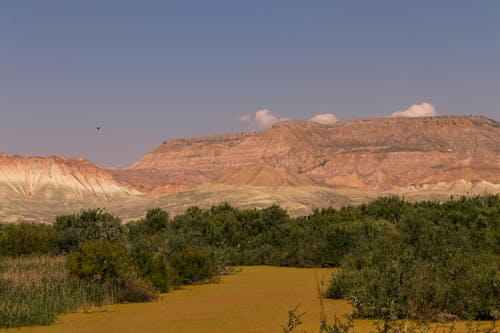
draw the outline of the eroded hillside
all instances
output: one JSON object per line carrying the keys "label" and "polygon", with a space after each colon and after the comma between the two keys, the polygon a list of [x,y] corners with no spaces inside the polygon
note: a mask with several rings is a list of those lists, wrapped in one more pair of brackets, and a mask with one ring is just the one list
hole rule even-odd
{"label": "eroded hillside", "polygon": [[385,118],[343,121],[328,125],[311,122],[286,121],[277,123],[267,131],[230,134],[197,138],[168,140],[128,168],[118,169],[103,169],[82,158],[74,159],[59,157],[24,157],[0,153],[0,221],[11,221],[26,219],[52,221],[56,215],[90,207],[103,207],[127,220],[142,217],[147,208],[162,207],[174,215],[194,205],[207,207],[225,201],[233,205],[246,208],[268,206],[274,203],[281,205],[293,215],[309,214],[313,209],[331,206],[337,207],[369,201],[381,195],[397,194],[411,200],[441,200],[453,195],[473,195],[489,193],[500,193],[500,123],[486,118],[453,116],[421,118]]}
{"label": "eroded hillside", "polygon": [[244,133],[188,139],[169,140],[147,154],[128,169],[110,171],[114,176],[141,190],[156,194],[176,192],[208,183],[218,183],[231,185],[276,186],[332,185],[353,187],[372,190],[388,190],[392,188],[452,181],[461,179],[473,182],[486,181],[500,184],[500,128],[497,122],[486,118],[453,116],[449,117],[403,118],[385,118],[344,121],[329,125],[322,125],[318,123],[286,121],[277,123],[269,130],[253,133]]}

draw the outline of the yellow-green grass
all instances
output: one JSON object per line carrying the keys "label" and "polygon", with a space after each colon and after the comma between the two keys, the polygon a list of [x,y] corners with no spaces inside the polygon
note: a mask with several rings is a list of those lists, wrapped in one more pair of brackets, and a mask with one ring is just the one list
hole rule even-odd
{"label": "yellow-green grass", "polygon": [[[300,303],[299,312],[305,312],[302,325],[297,331],[319,332],[320,308],[316,285],[316,275],[320,282],[328,280],[333,269],[309,269],[256,266],[244,267],[236,274],[222,277],[220,283],[187,287],[164,295],[160,301],[149,303],[112,305],[80,313],[63,315],[52,326],[38,327],[28,327],[12,330],[4,330],[0,332],[68,332],[83,333],[118,332],[122,333],[133,332],[170,332],[174,333],[217,332],[280,332],[287,319],[287,311]],[[324,305],[327,316],[332,320],[333,314],[342,315],[352,311],[347,301],[324,300]],[[357,320],[355,331],[362,333],[374,330],[373,321]]]}
{"label": "yellow-green grass", "polygon": [[113,289],[101,283],[100,285],[91,284],[69,276],[66,267],[66,258],[42,256],[40,257],[10,258],[0,258],[0,327],[14,327],[22,325],[41,325],[51,323],[60,313],[69,312],[92,306],[113,303]]}

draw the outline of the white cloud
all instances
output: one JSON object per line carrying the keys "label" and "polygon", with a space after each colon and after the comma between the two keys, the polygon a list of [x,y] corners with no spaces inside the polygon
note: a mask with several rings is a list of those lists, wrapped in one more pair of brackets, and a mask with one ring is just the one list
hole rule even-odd
{"label": "white cloud", "polygon": [[246,114],[241,116],[240,115],[239,120],[242,122],[249,122],[250,120],[250,115]]}
{"label": "white cloud", "polygon": [[314,116],[309,119],[310,121],[314,121],[323,124],[329,124],[337,122],[337,119],[335,115],[330,113],[326,113],[322,114],[318,114]]}
{"label": "white cloud", "polygon": [[251,122],[251,127],[258,128],[265,128],[271,126],[278,121],[287,120],[287,118],[279,118],[271,114],[271,112],[267,109],[261,109],[256,112],[254,118],[247,114],[240,116],[239,119],[242,122]]}
{"label": "white cloud", "polygon": [[432,104],[424,102],[420,104],[414,104],[412,105],[407,109],[403,111],[393,113],[390,117],[423,117],[436,116],[437,114],[435,108]]}
{"label": "white cloud", "polygon": [[269,110],[267,109],[262,109],[258,111],[257,111],[255,115],[255,119],[258,125],[262,127],[268,127],[279,121],[280,119],[271,114]]}

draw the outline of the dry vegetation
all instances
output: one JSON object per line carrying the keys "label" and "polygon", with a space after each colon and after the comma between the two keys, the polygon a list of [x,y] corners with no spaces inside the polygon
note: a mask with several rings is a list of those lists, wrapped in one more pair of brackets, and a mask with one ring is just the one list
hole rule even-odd
{"label": "dry vegetation", "polygon": [[[221,283],[192,286],[163,295],[160,302],[132,304],[124,304],[108,306],[83,313],[68,314],[61,317],[55,325],[42,327],[28,327],[2,332],[35,333],[57,333],[62,332],[85,333],[113,332],[190,333],[212,332],[229,333],[252,333],[281,332],[286,324],[287,312],[299,304],[298,312],[306,314],[300,319],[304,322],[294,332],[319,332],[321,308],[316,289],[316,276],[320,281],[329,279],[332,269],[309,269],[254,266],[244,268],[234,275],[223,276]],[[334,315],[341,316],[350,312],[351,308],[347,301],[324,300],[325,313],[332,324]],[[358,333],[366,333],[376,330],[375,322],[367,320],[355,320],[352,330]],[[467,332],[465,321],[455,325],[456,332]],[[451,325],[431,327],[429,332],[449,330]],[[490,323],[480,323],[484,327],[488,327]]]}
{"label": "dry vegetation", "polygon": [[[368,205],[316,211],[310,216],[294,219],[277,205],[260,210],[239,210],[225,204],[207,210],[193,207],[172,219],[161,209],[149,210],[144,219],[124,225],[114,216],[98,209],[58,217],[54,226],[44,226],[33,224],[0,225],[0,304],[2,319],[0,326],[7,327],[50,323],[60,313],[73,311],[107,301],[122,302],[142,302],[156,299],[155,295],[181,285],[205,283],[218,275],[230,272],[232,266],[267,265],[301,267],[341,267],[341,272],[321,286],[327,296],[341,300],[330,304],[346,304],[346,298],[352,302],[355,318],[381,318],[386,321],[403,320],[432,321],[469,319],[474,320],[497,320],[499,313],[498,227],[500,208],[499,196],[488,196],[438,203],[434,202],[410,203],[395,197],[377,199]],[[253,327],[253,322],[267,321],[267,314],[279,309],[283,314],[271,317],[283,323],[289,310],[302,301],[303,295],[294,293],[301,288],[308,288],[308,297],[318,303],[318,294],[314,280],[300,280],[300,273],[308,270],[293,269],[294,275],[277,275],[256,287],[254,282],[264,278],[271,268],[267,268],[252,279],[227,290],[225,285],[213,285],[206,300],[194,288],[178,309],[188,308],[189,314],[157,304],[146,305],[145,312],[161,312],[169,319],[194,320],[202,326],[212,319],[217,326],[233,317],[245,327]],[[323,325],[327,332],[353,332],[350,328]],[[320,324],[319,309],[311,311],[301,306],[299,310],[318,317],[312,323]],[[54,254],[67,254],[67,263],[60,257],[39,257],[45,251]],[[145,327],[156,326],[157,317],[141,322]],[[108,331],[125,318],[112,318]],[[209,310],[196,309],[200,303]],[[24,256],[34,256],[38,259],[28,259]],[[166,295],[172,301],[176,296]]]}
{"label": "dry vegetation", "polygon": [[53,322],[58,313],[76,311],[76,310],[93,306],[113,303],[113,294],[106,284],[92,284],[70,277],[65,266],[65,257],[29,257],[27,258],[3,259],[0,263],[0,323],[5,327],[13,327],[21,325],[45,325]]}

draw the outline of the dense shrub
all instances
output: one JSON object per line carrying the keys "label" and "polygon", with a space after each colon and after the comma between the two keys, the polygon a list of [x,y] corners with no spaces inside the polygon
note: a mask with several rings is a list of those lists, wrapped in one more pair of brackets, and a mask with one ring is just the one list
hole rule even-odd
{"label": "dense shrub", "polygon": [[[262,264],[307,267],[341,267],[340,273],[331,280],[328,297],[351,299],[359,317],[381,317],[388,321],[397,318],[411,318],[422,320],[449,318],[482,319],[498,318],[499,311],[500,195],[466,198],[444,202],[426,202],[410,203],[396,197],[380,198],[368,204],[338,209],[328,208],[314,211],[310,216],[292,218],[279,206],[257,209],[242,210],[223,204],[207,209],[193,207],[172,219],[161,209],[150,209],[143,219],[122,226],[119,219],[98,209],[58,217],[54,227],[24,225],[0,226],[0,248],[3,254],[19,255],[46,252],[53,236],[57,253],[70,253],[68,268],[83,283],[111,284],[115,300],[126,301],[148,300],[169,289],[170,285],[212,281],[217,274],[227,273],[230,266]],[[40,250],[37,246],[36,236],[40,239]]]}
{"label": "dense shrub", "polygon": [[480,319],[498,319],[500,306],[500,270],[497,251],[500,219],[500,201],[493,197],[464,199],[443,203],[423,202],[410,205],[404,202],[405,212],[390,222],[386,221],[393,230],[380,235],[374,239],[364,238],[353,251],[346,256],[342,265],[341,273],[333,278],[327,295],[334,298],[347,298],[352,300],[358,317],[405,318],[412,318],[420,320],[437,320],[445,318]]}
{"label": "dense shrub", "polygon": [[118,302],[146,302],[158,299],[159,295],[157,290],[146,280],[140,278],[134,273],[133,273],[122,276],[118,285],[118,291],[117,298]]}
{"label": "dense shrub", "polygon": [[174,282],[176,285],[185,284],[191,284],[206,281],[208,281],[214,277],[216,273],[213,258],[209,255],[197,249],[191,248],[173,254],[170,259],[170,263],[174,276]]}
{"label": "dense shrub", "polygon": [[53,252],[55,245],[56,232],[51,225],[39,224],[24,222],[11,224],[0,224],[0,256],[8,256],[15,257],[29,255],[41,255]]}
{"label": "dense shrub", "polygon": [[168,225],[169,221],[169,217],[167,212],[159,208],[155,208],[147,211],[146,216],[144,220],[146,226],[146,230],[150,233],[157,233],[162,231],[166,229]]}
{"label": "dense shrub", "polygon": [[143,251],[136,251],[132,254],[134,262],[141,277],[147,280],[159,291],[164,293],[169,291],[173,278],[169,264],[165,256],[160,252],[155,252],[157,253],[141,250]]}
{"label": "dense shrub", "polygon": [[125,231],[121,223],[120,219],[108,213],[101,209],[90,209],[83,210],[79,213],[70,215],[62,215],[57,217],[54,226],[57,234],[56,241],[56,251],[61,254],[68,253],[77,249],[80,244],[88,241],[95,240],[123,241],[125,237]]}
{"label": "dense shrub", "polygon": [[70,254],[68,258],[68,269],[71,274],[83,280],[98,283],[104,282],[112,284],[117,289],[117,300],[121,302],[144,301],[152,300],[158,297],[152,285],[145,280],[139,278],[132,261],[130,254],[123,244],[112,242],[105,240],[98,240],[82,243],[78,249]]}
{"label": "dense shrub", "polygon": [[133,270],[130,257],[128,251],[124,245],[119,243],[102,240],[83,242],[78,249],[70,254],[68,258],[68,266],[70,273],[82,279],[93,281],[100,281],[104,280],[113,281],[117,281],[123,276],[127,274]]}

